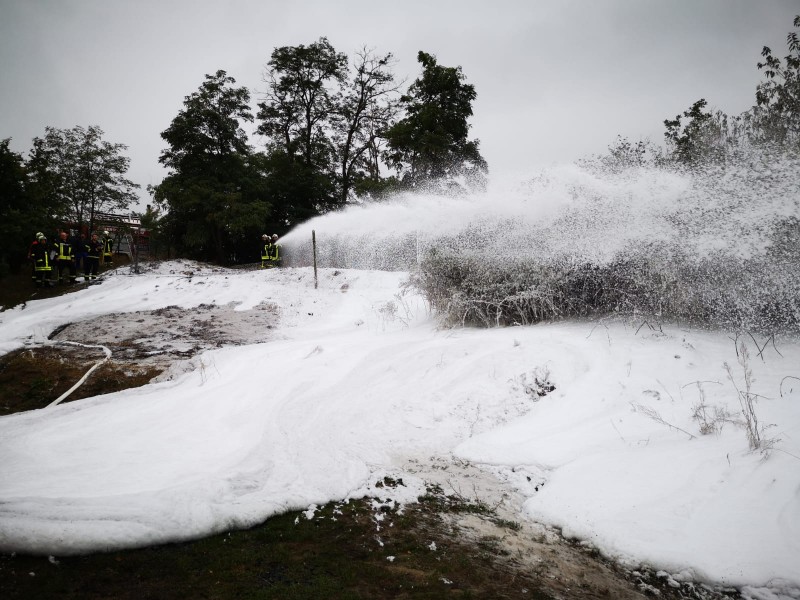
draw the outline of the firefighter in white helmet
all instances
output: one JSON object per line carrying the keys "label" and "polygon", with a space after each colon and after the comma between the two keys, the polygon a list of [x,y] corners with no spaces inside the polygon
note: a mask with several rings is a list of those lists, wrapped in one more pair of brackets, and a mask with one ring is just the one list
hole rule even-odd
{"label": "firefighter in white helmet", "polygon": [[274,266],[275,267],[280,266],[281,259],[281,255],[280,246],[278,243],[278,239],[279,239],[277,234],[273,234],[271,238],[270,266]]}
{"label": "firefighter in white helmet", "polygon": [[262,234],[261,238],[262,242],[261,251],[261,268],[266,268],[270,266],[271,246],[271,240],[268,234]]}

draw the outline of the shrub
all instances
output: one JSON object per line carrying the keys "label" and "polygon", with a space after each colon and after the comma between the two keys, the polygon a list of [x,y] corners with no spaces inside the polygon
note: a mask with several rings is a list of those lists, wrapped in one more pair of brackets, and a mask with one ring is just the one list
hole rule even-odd
{"label": "shrub", "polygon": [[434,248],[428,252],[411,280],[448,324],[491,326],[534,323],[572,317],[619,315],[679,321],[698,326],[712,326],[766,333],[781,331],[800,331],[800,281],[797,275],[774,263],[768,256],[746,260],[721,251],[697,258],[663,242],[627,247],[604,264],[570,257],[541,260],[534,258],[490,258],[472,251]]}

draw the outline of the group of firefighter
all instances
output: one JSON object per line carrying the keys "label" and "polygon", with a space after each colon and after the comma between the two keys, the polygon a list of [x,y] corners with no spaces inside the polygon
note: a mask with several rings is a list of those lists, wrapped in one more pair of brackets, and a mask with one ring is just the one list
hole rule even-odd
{"label": "group of firefighter", "polygon": [[87,241],[86,234],[82,233],[70,236],[66,231],[59,231],[56,240],[51,242],[44,233],[37,232],[34,240],[29,248],[28,257],[32,264],[32,276],[36,287],[73,284],[77,283],[79,269],[82,270],[84,281],[88,283],[97,279],[101,261],[108,267],[113,266],[113,240],[108,231],[103,231],[102,238],[95,232]]}
{"label": "group of firefighter", "polygon": [[[97,279],[101,260],[108,267],[113,266],[113,238],[104,230],[102,238],[95,232],[88,241],[83,233],[70,237],[66,231],[60,231],[57,241],[51,243],[43,233],[38,232],[29,249],[28,258],[32,264],[32,277],[37,287],[53,286],[57,283],[63,285],[77,283],[79,269],[82,267],[84,281],[88,283]],[[261,268],[275,267],[281,265],[281,253],[277,234],[270,235],[262,234]]]}
{"label": "group of firefighter", "polygon": [[261,268],[268,268],[280,266],[281,262],[280,247],[278,243],[278,235],[274,233],[271,237],[267,234],[262,234],[261,264]]}

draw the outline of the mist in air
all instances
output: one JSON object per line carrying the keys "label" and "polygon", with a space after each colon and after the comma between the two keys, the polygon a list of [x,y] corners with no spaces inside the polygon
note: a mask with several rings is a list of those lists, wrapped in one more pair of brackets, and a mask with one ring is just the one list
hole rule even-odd
{"label": "mist in air", "polygon": [[517,181],[493,181],[486,192],[453,196],[406,192],[386,201],[365,203],[312,219],[289,232],[282,240],[290,265],[312,264],[312,230],[316,237],[318,266],[342,268],[409,270],[432,248],[445,248],[456,252],[484,254],[493,260],[529,258],[544,261],[565,259],[601,265],[642,248],[642,244],[678,245],[683,252],[701,257],[717,252],[745,258],[762,256],[772,243],[775,224],[800,213],[800,162],[792,158],[753,154],[745,164],[689,171],[661,168],[632,168],[615,172],[598,168],[590,163],[556,166],[533,173],[529,178]]}

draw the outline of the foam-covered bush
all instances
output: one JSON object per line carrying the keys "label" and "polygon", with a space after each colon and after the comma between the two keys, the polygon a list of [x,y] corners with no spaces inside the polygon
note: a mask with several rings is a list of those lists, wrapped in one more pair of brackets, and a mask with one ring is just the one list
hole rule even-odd
{"label": "foam-covered bush", "polygon": [[446,323],[453,324],[491,326],[532,323],[571,317],[617,315],[682,322],[696,326],[710,326],[765,332],[800,331],[800,279],[771,262],[769,255],[754,259],[744,259],[720,251],[703,257],[692,256],[660,243],[628,248],[606,263],[579,262],[575,257],[541,260],[531,257],[510,260],[450,249],[431,249],[411,278],[411,283],[421,290]]}

